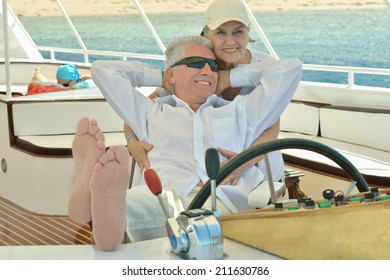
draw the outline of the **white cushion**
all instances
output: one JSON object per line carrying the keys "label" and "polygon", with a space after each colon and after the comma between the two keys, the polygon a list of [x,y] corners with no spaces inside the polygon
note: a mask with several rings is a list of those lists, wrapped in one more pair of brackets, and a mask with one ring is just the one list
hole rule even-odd
{"label": "white cushion", "polygon": [[390,122],[390,113],[385,113],[381,111],[374,112],[356,111],[352,111],[345,109],[334,107],[324,107],[320,109],[320,118],[321,136],[324,137],[354,144],[361,145],[390,152],[390,134],[388,130]]}
{"label": "white cushion", "polygon": [[[299,138],[318,142],[328,146],[336,150],[348,159],[362,174],[379,176],[390,177],[390,152],[385,151],[362,146],[332,139],[321,137],[310,136],[296,133],[280,133],[279,138],[285,139],[288,138]],[[315,152],[298,149],[286,149],[282,150],[283,154],[287,154],[295,157],[328,165],[330,166],[339,167],[338,165],[328,158]]]}
{"label": "white cushion", "polygon": [[13,104],[13,114],[14,132],[15,136],[51,135],[58,134],[71,134],[75,133],[76,127],[79,120],[83,117],[97,119],[100,129],[104,132],[116,132],[123,131],[123,125],[124,123],[106,101],[98,101],[74,102],[40,102]]}
{"label": "white cushion", "polygon": [[312,135],[318,135],[319,129],[319,108],[314,106],[307,105],[302,103],[291,102],[283,113],[281,117],[280,130],[282,131],[297,132]]}

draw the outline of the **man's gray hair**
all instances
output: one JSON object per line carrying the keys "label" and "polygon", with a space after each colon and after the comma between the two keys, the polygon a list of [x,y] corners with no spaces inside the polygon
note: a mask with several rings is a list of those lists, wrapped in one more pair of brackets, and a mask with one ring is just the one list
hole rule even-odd
{"label": "man's gray hair", "polygon": [[170,41],[170,42],[167,46],[165,53],[166,57],[166,66],[167,68],[174,64],[176,62],[184,58],[184,50],[185,46],[190,45],[195,45],[204,46],[210,49],[212,49],[212,44],[210,40],[202,36],[185,36],[181,37],[178,37]]}

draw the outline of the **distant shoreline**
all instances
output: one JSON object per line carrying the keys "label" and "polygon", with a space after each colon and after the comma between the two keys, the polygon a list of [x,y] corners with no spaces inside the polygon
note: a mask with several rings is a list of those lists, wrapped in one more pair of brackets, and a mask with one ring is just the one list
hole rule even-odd
{"label": "distant shoreline", "polygon": [[[382,9],[387,7],[383,0],[348,0],[348,2],[336,0],[313,0],[309,1],[305,0],[247,0],[248,5],[252,12],[263,11],[304,10],[323,10],[346,9]],[[62,4],[70,16],[89,16],[134,14],[138,12],[134,3],[128,0],[61,0]],[[204,12],[213,0],[139,0],[141,6],[147,14],[166,13],[189,13]],[[27,1],[15,0],[7,0],[16,15],[21,16],[60,16],[61,12],[59,7],[54,1],[46,0]]]}

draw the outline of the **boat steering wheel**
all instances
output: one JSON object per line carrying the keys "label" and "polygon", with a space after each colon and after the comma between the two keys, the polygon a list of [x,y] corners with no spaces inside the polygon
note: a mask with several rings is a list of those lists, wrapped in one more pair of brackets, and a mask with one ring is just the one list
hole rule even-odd
{"label": "boat steering wheel", "polygon": [[[220,169],[216,178],[216,184],[217,186],[232,172],[238,168],[238,167],[256,157],[276,150],[287,149],[299,149],[312,151],[323,155],[337,163],[349,176],[354,181],[356,181],[356,186],[360,192],[365,192],[370,190],[365,179],[353,164],[346,158],[336,150],[328,146],[315,141],[295,138],[291,138],[289,139],[280,139],[261,144],[248,149],[235,157]],[[188,207],[189,210],[201,208],[210,195],[211,189],[211,180],[208,180],[197,194]]]}

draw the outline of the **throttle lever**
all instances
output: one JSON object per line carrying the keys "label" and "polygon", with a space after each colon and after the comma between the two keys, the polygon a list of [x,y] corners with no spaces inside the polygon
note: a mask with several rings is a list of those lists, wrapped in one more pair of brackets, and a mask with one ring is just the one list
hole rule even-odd
{"label": "throttle lever", "polygon": [[220,163],[218,150],[214,148],[210,148],[206,150],[205,160],[206,170],[206,171],[211,181],[210,180],[211,186],[211,195],[212,211],[216,211],[217,210],[216,201],[216,179],[218,175],[219,171]]}
{"label": "throttle lever", "polygon": [[145,180],[147,185],[152,193],[157,196],[164,213],[167,219],[172,217],[169,214],[168,210],[165,205],[161,196],[162,190],[162,185],[159,177],[153,168],[149,168],[145,170],[144,175]]}

